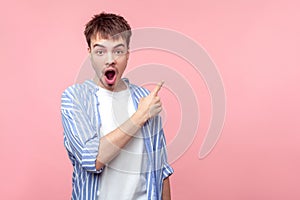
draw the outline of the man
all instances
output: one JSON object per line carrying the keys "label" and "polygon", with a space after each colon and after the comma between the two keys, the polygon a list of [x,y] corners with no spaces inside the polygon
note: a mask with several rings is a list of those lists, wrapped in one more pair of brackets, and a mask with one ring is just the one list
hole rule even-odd
{"label": "man", "polygon": [[67,88],[63,93],[61,109],[64,132],[64,143],[74,169],[72,181],[72,199],[77,200],[147,200],[171,199],[169,177],[174,171],[167,162],[165,139],[159,114],[162,108],[160,99],[157,95],[162,85],[160,82],[152,92],[132,84],[122,76],[127,64],[129,56],[129,45],[131,34],[131,28],[123,17],[113,14],[102,13],[95,16],[87,23],[84,31],[88,45],[88,50],[93,68],[96,74],[93,80],[88,80],[81,84],[76,84]]}

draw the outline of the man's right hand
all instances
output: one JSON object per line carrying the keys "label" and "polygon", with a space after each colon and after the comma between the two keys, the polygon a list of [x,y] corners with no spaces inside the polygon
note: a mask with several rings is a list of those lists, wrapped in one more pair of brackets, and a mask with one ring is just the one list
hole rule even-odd
{"label": "man's right hand", "polygon": [[162,105],[160,99],[157,95],[163,84],[163,81],[161,81],[147,97],[141,98],[138,107],[137,111],[131,116],[131,118],[126,121],[119,127],[113,131],[109,133],[100,139],[98,154],[96,162],[96,169],[99,170],[107,163],[111,161],[120,151],[131,139],[133,135],[137,133],[139,129],[143,126],[146,121],[150,118],[157,115],[162,109]]}
{"label": "man's right hand", "polygon": [[165,81],[160,81],[156,86],[151,92],[148,96],[145,97],[140,99],[140,100],[136,114],[140,117],[141,121],[141,122],[138,124],[142,126],[148,119],[157,115],[161,112],[162,108],[162,104],[159,96],[157,96],[164,82]]}

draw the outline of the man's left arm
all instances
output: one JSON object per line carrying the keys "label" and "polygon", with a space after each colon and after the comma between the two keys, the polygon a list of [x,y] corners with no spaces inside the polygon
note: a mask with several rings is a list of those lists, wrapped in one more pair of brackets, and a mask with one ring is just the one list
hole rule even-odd
{"label": "man's left arm", "polygon": [[170,184],[170,182],[169,177],[168,177],[164,179],[163,182],[162,198],[162,200],[171,200]]}
{"label": "man's left arm", "polygon": [[159,128],[159,132],[157,135],[160,139],[159,138],[160,144],[158,145],[160,149],[159,149],[158,153],[159,152],[158,156],[161,163],[162,171],[162,191],[161,196],[162,194],[162,200],[171,200],[170,183],[170,175],[172,175],[174,171],[173,170],[171,166],[169,165],[167,157],[167,148],[166,141],[164,133],[162,126],[162,120],[160,116],[157,116],[154,122],[158,124],[153,127],[157,127]]}

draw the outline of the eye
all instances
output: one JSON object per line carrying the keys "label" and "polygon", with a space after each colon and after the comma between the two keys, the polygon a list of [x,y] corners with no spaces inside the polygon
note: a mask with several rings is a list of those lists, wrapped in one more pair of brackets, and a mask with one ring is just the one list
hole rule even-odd
{"label": "eye", "polygon": [[119,55],[123,55],[125,51],[121,49],[116,49],[114,52],[114,54]]}
{"label": "eye", "polygon": [[95,52],[96,54],[101,56],[104,55],[105,51],[103,50],[96,50]]}

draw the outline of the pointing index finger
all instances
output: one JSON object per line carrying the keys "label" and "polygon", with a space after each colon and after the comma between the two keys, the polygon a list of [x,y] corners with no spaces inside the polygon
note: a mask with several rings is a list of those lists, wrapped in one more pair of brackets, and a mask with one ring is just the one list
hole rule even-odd
{"label": "pointing index finger", "polygon": [[159,84],[158,82],[156,86],[152,91],[153,95],[155,95],[156,96],[160,90],[164,83],[163,79],[161,82],[160,80]]}

